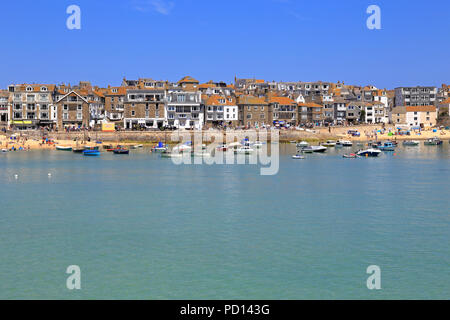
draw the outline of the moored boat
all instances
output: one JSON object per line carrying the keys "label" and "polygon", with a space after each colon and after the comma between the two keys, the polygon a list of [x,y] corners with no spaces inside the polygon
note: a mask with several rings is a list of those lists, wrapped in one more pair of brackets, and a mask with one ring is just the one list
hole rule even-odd
{"label": "moored boat", "polygon": [[248,155],[253,153],[254,152],[254,148],[253,150],[250,146],[243,146],[235,150],[235,154],[243,154]]}
{"label": "moored boat", "polygon": [[96,150],[84,150],[83,153],[84,156],[100,156],[100,151]]}
{"label": "moored boat", "polygon": [[129,154],[129,149],[119,148],[116,149],[112,151],[114,152],[112,153],[117,154]]}
{"label": "moored boat", "polygon": [[326,141],[327,142],[321,144],[322,146],[327,147],[334,147],[336,146],[336,142],[331,140],[330,140]]}
{"label": "moored boat", "polygon": [[327,147],[323,146],[319,145],[321,146],[310,146],[302,149],[301,151],[304,153],[324,153],[327,149]]}
{"label": "moored boat", "polygon": [[406,146],[418,146],[420,144],[419,141],[407,140],[408,141],[403,141],[403,145]]}
{"label": "moored boat", "polygon": [[349,159],[359,158],[360,156],[356,154],[352,153],[351,154],[347,154],[343,155],[343,158],[351,158]]}
{"label": "moored boat", "polygon": [[56,150],[61,151],[72,151],[72,147],[66,146],[56,146]]}
{"label": "moored boat", "polygon": [[308,147],[309,145],[309,143],[305,141],[300,141],[302,142],[297,143],[297,147],[302,148]]}
{"label": "moored boat", "polygon": [[143,145],[141,144],[137,145],[130,147],[133,149],[142,149],[143,147]]}
{"label": "moored boat", "polygon": [[84,153],[82,152],[86,149],[83,147],[81,148],[73,148],[72,152],[73,151],[75,153]]}
{"label": "moored boat", "polygon": [[305,159],[305,156],[304,156],[297,154],[295,155],[294,156],[293,154],[292,159],[302,160],[300,159]]}
{"label": "moored boat", "polygon": [[395,151],[396,145],[395,145],[391,142],[385,142],[383,145],[379,146],[378,147],[379,150],[384,151]]}
{"label": "moored boat", "polygon": [[227,145],[226,144],[222,144],[216,147],[217,152],[218,151],[227,151],[228,149]]}
{"label": "moored boat", "polygon": [[382,151],[378,149],[370,148],[369,149],[361,150],[357,152],[358,157],[359,156],[366,157],[378,157],[381,153]]}
{"label": "moored boat", "polygon": [[437,137],[435,137],[430,139],[429,139],[424,142],[424,145],[434,146],[437,145],[442,145],[443,141]]}

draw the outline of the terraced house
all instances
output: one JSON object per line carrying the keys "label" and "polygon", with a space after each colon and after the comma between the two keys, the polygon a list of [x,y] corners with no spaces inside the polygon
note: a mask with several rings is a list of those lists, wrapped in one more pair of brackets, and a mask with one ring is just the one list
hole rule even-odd
{"label": "terraced house", "polygon": [[167,94],[166,111],[167,118],[166,119],[165,125],[172,126],[176,128],[191,129],[202,129],[204,124],[204,113],[202,109],[201,92],[199,91],[195,92],[183,91],[180,90],[176,91],[171,91]]}
{"label": "terraced house", "polygon": [[0,128],[5,128],[9,127],[10,113],[9,92],[6,90],[0,90]]}
{"label": "terraced house", "polygon": [[202,98],[205,114],[205,125],[207,128],[222,127],[226,125],[236,125],[238,118],[238,109],[235,98],[231,96],[212,95],[212,96],[203,95]]}
{"label": "terraced house", "polygon": [[135,87],[125,87],[127,86],[114,87],[108,86],[103,92],[105,100],[105,120],[116,124],[116,126],[123,127],[124,121],[124,113],[125,109],[124,105],[127,92],[128,89],[135,89]]}
{"label": "terraced house", "polygon": [[293,100],[287,97],[283,97],[273,96],[268,99],[269,105],[270,110],[272,110],[272,120],[274,125],[286,125],[286,124],[294,126],[298,124],[298,104]]}
{"label": "terraced house", "polygon": [[237,102],[239,113],[239,125],[249,128],[255,128],[264,127],[272,125],[272,113],[269,107],[268,101],[267,103],[264,98],[261,98],[249,95],[242,95],[237,98]]}
{"label": "terraced house", "polygon": [[323,105],[311,102],[306,102],[308,103],[303,103],[299,104],[298,113],[299,123],[303,124],[314,125],[318,126],[323,124],[324,120]]}
{"label": "terraced house", "polygon": [[87,128],[89,127],[90,119],[89,103],[87,99],[81,95],[79,91],[78,92],[74,90],[66,88],[58,88],[58,99],[56,102],[57,109],[58,129],[62,130],[71,128],[69,129]]}
{"label": "terraced house", "polygon": [[165,98],[166,94],[164,89],[128,89],[126,95],[124,103],[124,128],[129,129],[161,128],[164,124],[165,120]]}
{"label": "terraced house", "polygon": [[22,84],[20,85],[10,85],[8,89],[11,98],[11,111],[10,109],[11,118],[10,125],[14,128],[21,130],[36,129],[43,127],[53,128],[56,127],[57,119],[56,107],[54,104],[55,85],[50,84]]}

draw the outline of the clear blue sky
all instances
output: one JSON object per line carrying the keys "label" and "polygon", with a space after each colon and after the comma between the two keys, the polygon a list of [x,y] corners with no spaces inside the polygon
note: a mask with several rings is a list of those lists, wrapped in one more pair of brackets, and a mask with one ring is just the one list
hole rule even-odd
{"label": "clear blue sky", "polygon": [[[235,77],[252,77],[281,81],[344,81],[349,84],[373,85],[390,88],[403,85],[438,85],[450,82],[450,0],[369,0],[322,1],[302,0],[231,0],[225,1],[193,0],[16,0],[2,1],[0,67],[0,88],[6,88],[8,84],[28,82],[51,83],[76,83],[81,80],[88,80],[97,85],[119,85],[124,75],[130,79],[141,77],[175,81],[188,74],[201,81],[216,80],[233,81]],[[67,30],[66,25],[66,8],[73,3],[81,7],[81,30]],[[368,30],[366,7],[376,3],[381,9],[382,30]]]}

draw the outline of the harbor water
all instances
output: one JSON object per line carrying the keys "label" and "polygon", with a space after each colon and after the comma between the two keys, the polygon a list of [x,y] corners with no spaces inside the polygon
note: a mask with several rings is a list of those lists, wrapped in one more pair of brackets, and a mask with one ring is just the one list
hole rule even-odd
{"label": "harbor water", "polygon": [[[294,160],[295,144],[280,144],[280,168],[277,175],[261,177],[258,165],[178,165],[146,150],[132,150],[129,155],[116,155],[104,152],[100,157],[85,157],[71,152],[51,151],[12,152],[0,155],[0,299],[448,299],[450,292],[450,214],[449,206],[450,145],[446,140],[442,146],[398,147],[395,153],[383,153],[379,158],[343,159],[341,155],[355,149],[330,149],[324,154],[308,154],[304,160]],[[381,268],[381,290],[368,290],[366,268],[375,264]],[[81,273],[81,290],[68,290],[66,268],[72,265],[80,266]]]}

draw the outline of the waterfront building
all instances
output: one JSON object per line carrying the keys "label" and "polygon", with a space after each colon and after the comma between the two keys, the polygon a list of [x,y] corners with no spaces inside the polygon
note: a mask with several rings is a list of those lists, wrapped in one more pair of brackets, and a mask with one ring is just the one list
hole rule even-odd
{"label": "waterfront building", "polygon": [[437,87],[430,87],[418,86],[416,87],[400,87],[395,89],[395,106],[423,106],[436,105],[437,97]]}
{"label": "waterfront building", "polygon": [[391,113],[392,121],[397,127],[407,127],[411,129],[417,129],[436,126],[437,116],[437,110],[435,106],[400,106],[393,108]]}
{"label": "waterfront building", "polygon": [[128,89],[124,101],[124,129],[136,129],[161,128],[164,124],[165,120],[165,103],[166,91],[163,89]]}
{"label": "waterfront building", "polygon": [[9,127],[10,115],[10,95],[8,91],[6,90],[0,90],[0,128],[7,128]]}
{"label": "waterfront building", "polygon": [[203,108],[205,112],[205,126],[209,128],[217,127],[221,127],[227,125],[237,125],[238,115],[238,109],[235,98],[231,96],[212,95],[212,96],[203,95],[202,98]]}
{"label": "waterfront building", "polygon": [[38,129],[42,127],[52,128],[56,126],[57,120],[56,106],[54,104],[55,85],[51,84],[23,84],[19,85],[11,85],[7,88],[10,95],[10,113],[11,117],[10,124],[13,127],[21,130],[34,129]]}
{"label": "waterfront building", "polygon": [[366,102],[365,107],[365,123],[373,124],[380,123],[385,123],[386,119],[390,118],[385,116],[387,111],[385,105],[381,102]]}
{"label": "waterfront building", "polygon": [[318,126],[323,125],[324,122],[323,105],[311,102],[309,102],[300,104],[299,103],[298,114],[299,123],[304,124],[308,124]]}
{"label": "waterfront building", "polygon": [[122,127],[124,123],[124,118],[125,106],[124,106],[126,94],[127,94],[127,89],[133,89],[136,87],[125,87],[127,86],[114,87],[108,86],[103,92],[105,100],[105,119],[107,122],[114,123],[117,127]]}
{"label": "waterfront building", "polygon": [[239,125],[249,128],[255,128],[266,127],[272,125],[272,113],[268,104],[263,97],[257,97],[249,95],[242,95],[237,98],[237,102],[239,113]]}
{"label": "waterfront building", "polygon": [[272,96],[268,100],[269,108],[272,112],[272,116],[273,124],[287,125],[296,126],[298,123],[298,104],[293,100],[287,97]]}
{"label": "waterfront building", "polygon": [[57,110],[57,125],[58,129],[62,130],[67,129],[71,129],[88,128],[90,123],[90,118],[89,103],[87,99],[83,97],[80,90],[76,90],[65,88],[58,87],[57,99],[55,102]]}
{"label": "waterfront building", "polygon": [[166,110],[166,114],[165,125],[177,128],[192,129],[202,129],[204,124],[204,112],[202,108],[201,97],[201,92],[197,91],[192,92],[179,90],[171,90],[167,93]]}

